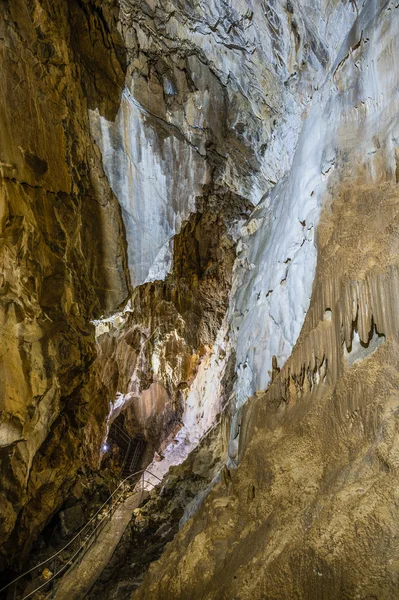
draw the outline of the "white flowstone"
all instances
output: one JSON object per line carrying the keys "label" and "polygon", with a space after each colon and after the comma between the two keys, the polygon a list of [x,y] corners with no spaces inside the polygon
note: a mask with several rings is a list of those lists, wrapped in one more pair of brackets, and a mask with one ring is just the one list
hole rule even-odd
{"label": "white flowstone", "polygon": [[[299,335],[310,301],[317,257],[314,235],[322,207],[330,199],[329,182],[337,170],[336,177],[341,178],[351,174],[346,157],[351,156],[351,164],[367,169],[370,176],[378,183],[380,159],[391,165],[393,176],[396,171],[396,152],[399,136],[398,115],[397,72],[396,56],[389,47],[383,46],[375,23],[381,10],[390,10],[388,2],[369,2],[344,41],[333,67],[323,86],[314,95],[311,108],[302,129],[290,171],[258,206],[253,215],[254,224],[245,226],[235,267],[233,299],[230,308],[232,346],[236,348],[238,377],[236,384],[237,409],[256,391],[264,389],[269,385],[273,354],[277,357],[279,368],[287,360]],[[357,57],[351,49],[362,39],[367,39],[368,46]],[[398,13],[394,12],[390,24],[393,31],[398,25]],[[384,43],[393,38],[385,32]],[[376,58],[381,62],[377,70]]]}
{"label": "white flowstone", "polygon": [[102,152],[103,166],[111,187],[121,205],[128,246],[128,258],[131,280],[134,287],[156,279],[164,279],[171,267],[172,238],[179,232],[182,224],[195,209],[197,196],[202,195],[202,189],[208,178],[208,171],[205,161],[194,148],[174,135],[166,134],[163,139],[147,121],[146,113],[126,87],[123,93],[120,108],[115,122],[109,122],[96,111],[89,111],[92,134]]}
{"label": "white flowstone", "polygon": [[[226,5],[207,0],[202,0],[190,20],[175,11],[163,19],[164,36],[182,46],[189,45],[198,51],[187,56],[190,74],[197,90],[180,99],[180,109],[166,110],[165,123],[159,116],[153,115],[136,98],[134,79],[123,91],[120,110],[114,123],[108,122],[95,111],[89,111],[92,133],[102,153],[104,169],[111,186],[121,205],[127,236],[129,266],[133,286],[165,277],[171,268],[172,254],[171,240],[180,230],[181,225],[196,208],[195,199],[203,194],[203,185],[209,181],[210,170],[205,159],[209,127],[215,132],[218,153],[225,159],[225,167],[217,176],[217,185],[244,197],[255,206],[270,187],[287,173],[291,165],[305,111],[312,98],[313,90],[324,80],[326,63],[335,58],[338,46],[356,16],[353,5],[340,3],[333,7],[325,0],[295,2],[291,12],[283,1],[253,3],[249,0],[234,0]],[[121,2],[121,13],[127,39],[137,38],[141,51],[150,52],[153,41],[135,20],[131,21],[131,1]],[[239,142],[249,149],[256,167],[238,165],[236,156],[226,144],[227,135],[220,123],[226,117],[231,136],[236,134],[238,124],[242,129]],[[165,75],[163,79],[163,94],[172,97],[179,94],[175,84]],[[300,43],[295,36],[292,24],[294,14]],[[209,66],[199,59],[200,55],[206,56]],[[224,94],[228,107],[226,115],[223,100]],[[236,141],[230,148],[235,151]]]}

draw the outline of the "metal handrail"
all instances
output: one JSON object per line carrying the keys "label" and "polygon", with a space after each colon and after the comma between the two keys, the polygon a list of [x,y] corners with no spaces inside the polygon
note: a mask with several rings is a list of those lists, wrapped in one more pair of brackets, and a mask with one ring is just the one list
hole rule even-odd
{"label": "metal handrail", "polygon": [[[120,488],[132,477],[139,474],[143,474],[143,484],[144,482],[144,472],[159,480],[157,481],[162,482],[162,481],[159,477],[148,470],[144,469],[131,474],[122,481],[104,503],[82,528],[68,543],[55,553],[48,558],[20,575],[0,589],[0,594],[6,590],[33,571],[53,561],[77,539],[78,539],[91,523],[96,519],[98,515],[107,505],[110,506],[109,514],[112,516],[112,499]],[[77,551],[58,572],[40,586],[31,592],[26,596],[24,596],[23,600],[30,597],[34,593],[46,586],[56,577],[69,566],[73,564],[74,559],[79,555],[82,549],[86,546],[88,542],[106,520],[104,517],[98,524],[92,532],[87,540],[81,544]]]}
{"label": "metal handrail", "polygon": [[120,471],[121,476],[122,475],[128,458],[131,446],[132,441],[130,438],[129,442],[124,458]]}
{"label": "metal handrail", "polygon": [[[75,561],[76,557],[79,557],[79,565],[81,558],[79,555],[82,549],[86,546],[86,553],[90,546],[89,542],[92,540],[93,536],[96,536],[97,529],[101,529],[102,526],[106,519],[103,519],[92,532],[89,537],[79,548],[75,553],[59,571],[54,573],[53,576],[38,587],[22,598],[22,600],[26,600],[41,589],[49,585],[53,581],[54,586],[54,580],[59,577],[60,573],[64,571],[68,571],[69,568],[73,566]],[[153,483],[143,478],[142,481],[142,490],[144,490],[144,483]],[[153,474],[149,472],[149,474],[155,477],[161,481],[158,477]],[[110,516],[112,516],[111,509],[110,510]]]}
{"label": "metal handrail", "polygon": [[114,428],[122,438],[130,443],[132,439],[123,429],[123,428],[119,426],[116,422],[112,422],[110,426],[110,432],[112,427],[113,428]]}
{"label": "metal handrail", "polygon": [[142,440],[138,439],[136,444],[132,458],[130,462],[129,469],[132,470],[136,465],[140,457],[140,455],[143,449],[142,446]]}

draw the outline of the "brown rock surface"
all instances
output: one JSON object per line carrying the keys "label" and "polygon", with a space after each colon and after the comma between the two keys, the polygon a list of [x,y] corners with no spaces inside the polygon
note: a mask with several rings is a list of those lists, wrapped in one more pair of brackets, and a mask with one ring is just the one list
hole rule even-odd
{"label": "brown rock surface", "polygon": [[[366,0],[363,5],[335,0],[249,1],[79,0],[0,0],[0,133],[0,337],[0,566],[19,567],[40,531],[70,495],[80,464],[96,465],[107,422],[119,416],[129,434],[144,434],[163,474],[194,445],[225,409],[216,441],[206,441],[151,499],[129,528],[137,544],[147,544],[142,557],[126,536],[94,594],[105,581],[107,598],[125,597],[137,587],[150,562],[158,557],[133,597],[138,600],[278,600],[394,600],[399,584],[397,508],[399,347],[398,149],[398,6],[391,2]],[[221,469],[217,484],[209,494],[208,484]],[[190,518],[177,534],[181,514]],[[95,340],[93,320],[102,334]]]}
{"label": "brown rock surface", "polygon": [[92,399],[83,399],[80,391],[95,355],[93,317],[117,308],[126,298],[129,284],[125,265],[125,244],[119,206],[106,182],[98,152],[90,139],[87,108],[96,107],[110,118],[117,112],[124,75],[124,49],[116,30],[115,7],[110,1],[101,8],[98,3],[73,1],[62,3],[17,0],[0,4],[0,49],[2,69],[0,75],[0,182],[1,190],[0,213],[0,312],[1,334],[0,359],[0,540],[2,559],[15,564],[21,561],[43,526],[65,498],[84,455],[83,437]]}

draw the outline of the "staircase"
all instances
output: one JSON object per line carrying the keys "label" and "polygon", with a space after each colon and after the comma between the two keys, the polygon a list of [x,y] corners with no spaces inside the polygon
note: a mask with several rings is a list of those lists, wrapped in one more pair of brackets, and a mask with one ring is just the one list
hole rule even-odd
{"label": "staircase", "polygon": [[138,439],[133,439],[128,452],[126,458],[125,462],[121,471],[121,478],[124,479],[130,475],[138,470],[139,463],[144,449],[144,443],[142,439],[136,438]]}
{"label": "staircase", "polygon": [[[146,473],[161,483],[161,479],[153,473],[147,470],[134,472],[126,479],[122,480],[114,491],[92,517],[68,543],[54,554],[20,575],[0,589],[0,599],[25,600],[44,597],[59,600],[68,600],[76,595],[78,587],[82,588],[85,595],[95,580],[108,563],[132,516],[132,510],[139,505],[143,497],[146,483],[154,487],[154,483],[145,479]],[[139,457],[142,450],[132,451],[130,464]],[[140,440],[130,440],[141,444],[134,444],[135,449],[144,447],[144,442]],[[49,571],[51,577],[43,581],[43,570]],[[138,478],[142,479],[141,486],[133,487]],[[78,572],[70,572],[76,568]],[[130,496],[125,494],[130,490]],[[112,518],[116,512],[116,519]]]}
{"label": "staircase", "polygon": [[[118,424],[112,423],[108,437],[118,445],[124,455],[123,461],[120,473],[121,481],[116,489],[83,527],[65,546],[50,557],[46,559],[19,576],[4,587],[0,587],[0,599],[24,600],[33,599],[38,591],[53,598],[60,579],[62,581],[69,570],[80,564],[89,550],[97,551],[99,536],[107,524],[111,522],[115,511],[119,511],[114,528],[122,527],[120,534],[116,531],[115,547],[131,517],[132,503],[137,507],[141,501],[144,490],[146,472],[160,482],[159,477],[146,470],[137,470],[145,447],[145,441],[140,438],[131,438]],[[39,581],[37,587],[30,591],[25,591],[28,582],[39,578],[45,568],[50,572],[51,576],[47,581]],[[67,597],[71,597],[71,590],[78,584],[72,575],[72,586],[68,591]],[[105,559],[104,568],[109,557],[101,547],[98,551],[101,557],[104,553]],[[142,476],[141,490],[134,492],[137,481]],[[89,562],[86,575],[94,565]],[[97,557],[95,564],[102,562]],[[103,535],[108,535],[106,529]],[[113,553],[114,546],[110,549]],[[82,586],[84,578],[82,574]],[[106,546],[110,545],[105,541]]]}
{"label": "staircase", "polygon": [[114,441],[124,453],[124,458],[120,473],[121,478],[124,479],[137,470],[145,445],[144,441],[140,438],[132,438],[116,423],[112,423],[110,428],[108,437]]}

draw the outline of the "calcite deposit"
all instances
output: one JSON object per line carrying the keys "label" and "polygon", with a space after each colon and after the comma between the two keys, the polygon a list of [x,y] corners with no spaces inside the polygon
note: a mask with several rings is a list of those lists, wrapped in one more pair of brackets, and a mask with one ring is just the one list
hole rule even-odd
{"label": "calcite deposit", "polygon": [[[204,2],[193,5],[128,2],[121,3],[120,24],[129,60],[120,109],[114,121],[90,111],[91,131],[101,152],[105,172],[121,206],[126,232],[130,277],[135,289],[128,310],[107,333],[100,325],[100,360],[96,376],[108,390],[111,420],[122,411],[132,432],[144,428],[148,441],[160,444],[169,460],[151,467],[164,475],[170,463],[178,463],[199,440],[227,404],[234,421],[232,429],[231,460],[235,462],[239,419],[235,414],[251,393],[268,385],[273,354],[282,362],[289,356],[299,334],[308,306],[316,262],[314,238],[319,197],[307,198],[308,190],[296,197],[282,187],[286,200],[271,201],[267,192],[288,174],[304,119],[316,91],[334,62],[344,35],[357,17],[352,6],[339,3],[319,11],[308,5],[295,7],[291,4],[257,5],[235,2],[228,6]],[[181,425],[176,448],[165,444]],[[257,205],[257,210],[246,225],[250,212]],[[279,224],[270,232],[271,221]],[[287,280],[287,286],[279,286],[280,280]]]}

